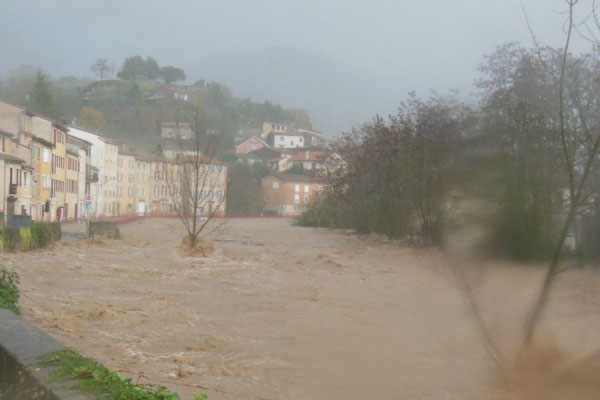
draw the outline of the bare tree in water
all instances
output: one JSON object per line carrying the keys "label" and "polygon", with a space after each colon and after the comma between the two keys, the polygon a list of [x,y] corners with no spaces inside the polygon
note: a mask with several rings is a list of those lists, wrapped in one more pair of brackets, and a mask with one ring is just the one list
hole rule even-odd
{"label": "bare tree in water", "polygon": [[176,129],[169,149],[163,153],[162,160],[163,175],[168,188],[172,209],[178,216],[186,231],[187,237],[186,244],[193,248],[197,244],[199,239],[212,219],[218,215],[224,213],[227,167],[218,161],[216,157],[220,148],[220,139],[218,135],[209,131],[206,126],[206,119],[200,97],[188,118],[191,134]]}

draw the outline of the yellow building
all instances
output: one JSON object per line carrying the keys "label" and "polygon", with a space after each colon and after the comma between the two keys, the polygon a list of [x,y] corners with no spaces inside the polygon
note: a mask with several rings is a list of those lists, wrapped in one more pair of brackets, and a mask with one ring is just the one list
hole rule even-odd
{"label": "yellow building", "polygon": [[118,159],[119,147],[123,142],[107,138],[105,141],[104,166],[103,198],[103,204],[101,214],[105,216],[114,216],[119,215],[120,211],[117,193],[117,187]]}
{"label": "yellow building", "polygon": [[136,182],[135,193],[137,206],[136,207],[136,215],[148,215],[151,211],[151,200],[152,184],[151,186],[152,174],[151,170],[154,157],[150,154],[144,154],[138,153],[135,157],[135,178]]}
{"label": "yellow building", "polygon": [[71,144],[67,144],[66,161],[65,199],[64,214],[64,220],[78,219],[79,207],[78,208],[79,201],[79,173],[80,169],[79,150],[77,146]]}
{"label": "yellow building", "polygon": [[52,150],[52,172],[51,195],[51,205],[50,209],[52,221],[63,220],[65,215],[66,193],[66,144],[67,128],[57,123],[52,123],[52,140],[54,147]]}
{"label": "yellow building", "polygon": [[[196,164],[189,158],[171,162],[157,161],[152,161],[151,204],[152,213],[167,214],[177,213],[177,207],[186,214],[191,213],[193,205],[192,198],[196,198],[196,213],[200,215],[224,215],[226,207],[225,199],[227,176],[227,167],[216,160],[201,160],[198,168],[198,174],[196,178]],[[196,196],[193,196],[197,180]]]}
{"label": "yellow building", "polygon": [[118,206],[117,205],[118,215],[133,215],[136,210],[136,171],[135,156],[131,153],[119,149],[117,165],[117,190]]}

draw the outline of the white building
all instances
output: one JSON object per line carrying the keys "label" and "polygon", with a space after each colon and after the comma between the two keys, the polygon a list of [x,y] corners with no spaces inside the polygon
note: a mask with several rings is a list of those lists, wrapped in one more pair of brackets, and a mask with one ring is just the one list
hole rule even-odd
{"label": "white building", "polygon": [[[92,204],[90,216],[100,216],[103,212],[105,205],[104,191],[107,180],[107,173],[105,165],[106,142],[104,138],[96,134],[72,127],[69,127],[69,135],[73,136],[91,143],[91,153],[90,157],[91,163],[91,167],[95,168],[98,172],[98,181],[95,183],[91,181],[89,191],[91,197]],[[116,170],[113,175],[116,177]]]}

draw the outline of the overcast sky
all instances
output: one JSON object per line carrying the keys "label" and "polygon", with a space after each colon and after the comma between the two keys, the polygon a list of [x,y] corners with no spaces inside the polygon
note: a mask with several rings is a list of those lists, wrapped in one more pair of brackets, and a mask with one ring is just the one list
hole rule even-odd
{"label": "overcast sky", "polygon": [[188,71],[188,81],[194,81],[201,70],[197,64],[211,55],[251,51],[276,46],[296,48],[320,53],[371,72],[397,77],[420,88],[469,90],[483,56],[500,44],[515,41],[531,44],[522,8],[527,10],[532,26],[542,43],[559,46],[563,42],[564,0],[235,0],[200,1],[196,0],[143,1],[131,0],[1,0],[2,6],[0,12],[0,75],[20,65],[39,66],[54,76],[70,74],[92,76],[89,68],[96,58],[107,58],[119,67],[125,57],[138,54],[154,56],[161,65],[177,65]]}

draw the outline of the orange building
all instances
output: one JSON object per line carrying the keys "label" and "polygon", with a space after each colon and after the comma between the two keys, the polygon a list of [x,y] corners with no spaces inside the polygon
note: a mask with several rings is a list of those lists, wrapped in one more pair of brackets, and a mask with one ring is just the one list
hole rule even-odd
{"label": "orange building", "polygon": [[324,179],[317,177],[310,177],[302,175],[286,174],[275,173],[266,177],[261,181],[262,190],[265,197],[265,210],[273,212],[283,216],[293,216],[301,214],[309,205],[317,200],[322,195],[325,185]]}

